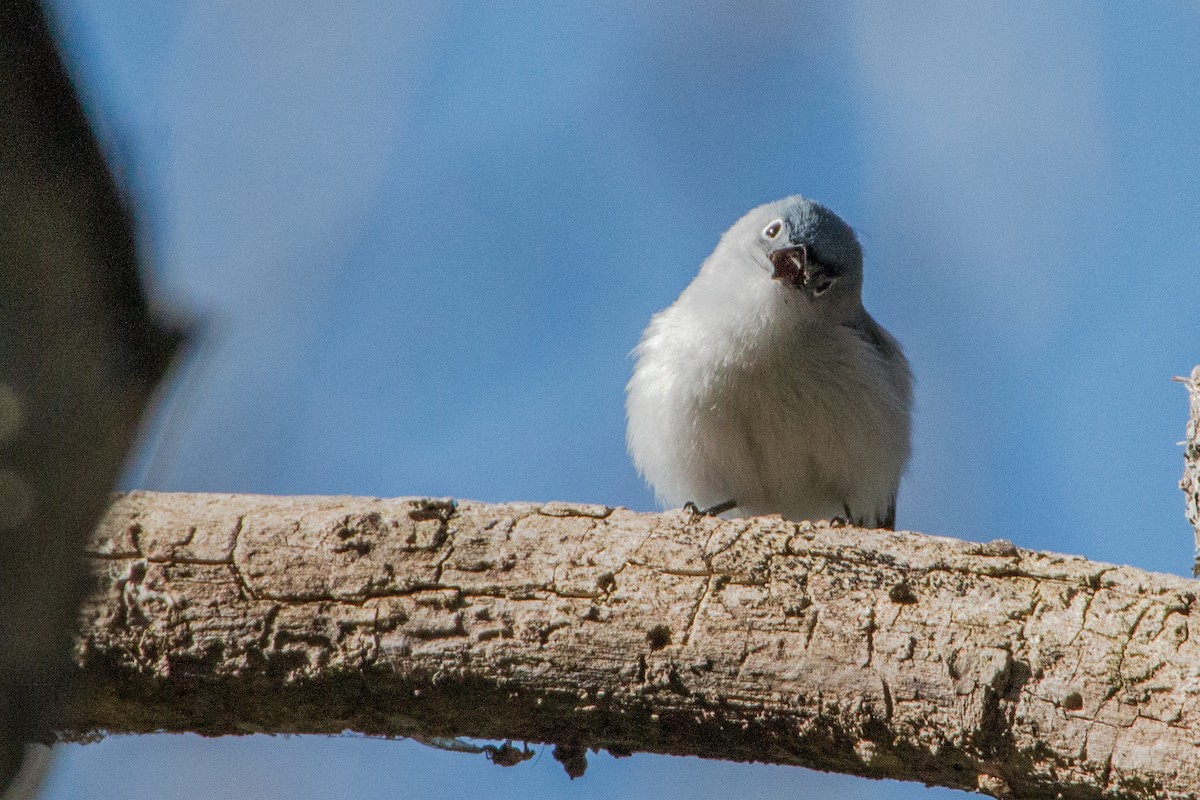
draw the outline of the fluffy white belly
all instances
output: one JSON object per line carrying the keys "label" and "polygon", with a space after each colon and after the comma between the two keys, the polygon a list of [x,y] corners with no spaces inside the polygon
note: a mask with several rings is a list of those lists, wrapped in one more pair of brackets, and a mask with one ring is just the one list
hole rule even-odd
{"label": "fluffy white belly", "polygon": [[811,520],[842,516],[872,524],[882,523],[891,507],[907,453],[907,399],[867,340],[848,328],[763,342],[741,352],[739,361],[722,363],[703,360],[712,351],[710,342],[646,342],[640,354],[639,371],[643,381],[630,383],[630,419],[655,428],[629,432],[634,459],[666,505],[679,505],[689,500],[704,506],[734,499],[738,516],[778,513],[791,520]]}

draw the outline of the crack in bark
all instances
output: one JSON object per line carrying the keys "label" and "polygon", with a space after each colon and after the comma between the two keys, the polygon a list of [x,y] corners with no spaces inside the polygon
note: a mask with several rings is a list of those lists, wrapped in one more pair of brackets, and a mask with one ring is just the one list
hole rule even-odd
{"label": "crack in bark", "polygon": [[[1133,622],[1128,628],[1123,636],[1117,637],[1121,642],[1121,647],[1119,652],[1116,670],[1116,677],[1122,684],[1126,683],[1123,673],[1125,661],[1127,656],[1128,648],[1132,642],[1142,621],[1150,609],[1150,604],[1145,604],[1139,610]],[[1130,683],[1141,682],[1134,680]]]}
{"label": "crack in bark", "polygon": [[254,600],[260,599],[251,587],[237,564],[237,552],[241,537],[245,518],[245,514],[239,514],[236,518],[231,538],[232,542],[229,557],[228,566],[236,584],[247,599]]}
{"label": "crack in bark", "polygon": [[691,609],[685,629],[680,641],[680,645],[686,647],[691,641],[698,618],[705,601],[710,594],[715,577],[709,577],[704,581],[700,592]]}
{"label": "crack in bark", "polygon": [[813,605],[806,620],[804,634],[804,650],[810,650],[817,626],[819,617],[819,609]]}
{"label": "crack in bark", "polygon": [[874,635],[877,629],[876,621],[875,609],[873,605],[868,609],[862,629],[865,635],[866,647],[867,656],[862,666],[869,667],[872,665],[874,654]]}
{"label": "crack in bark", "polygon": [[712,560],[721,555],[726,553],[741,542],[743,536],[750,528],[748,524],[743,524],[735,530],[734,534],[729,541],[714,551],[708,552],[708,546],[711,542],[711,538],[717,531],[717,529],[710,531],[709,536],[706,540],[703,550],[704,556],[704,560],[711,565]]}
{"label": "crack in bark", "polygon": [[894,712],[894,703],[892,693],[888,681],[883,675],[878,675],[881,684],[882,694],[884,700],[885,720],[889,721],[893,718]]}
{"label": "crack in bark", "polygon": [[454,552],[455,548],[453,544],[447,544],[445,552],[435,565],[433,581],[434,585],[440,585],[442,579],[444,567],[447,562]]}

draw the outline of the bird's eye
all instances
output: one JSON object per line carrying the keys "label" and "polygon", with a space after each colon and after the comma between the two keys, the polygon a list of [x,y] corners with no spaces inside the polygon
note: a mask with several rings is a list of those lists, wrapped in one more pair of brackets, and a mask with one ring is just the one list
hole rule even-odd
{"label": "bird's eye", "polygon": [[813,297],[818,297],[826,292],[836,282],[836,278],[832,277],[822,277],[812,288]]}
{"label": "bird's eye", "polygon": [[763,234],[766,238],[773,239],[778,236],[782,229],[782,220],[776,220],[772,222],[764,229]]}

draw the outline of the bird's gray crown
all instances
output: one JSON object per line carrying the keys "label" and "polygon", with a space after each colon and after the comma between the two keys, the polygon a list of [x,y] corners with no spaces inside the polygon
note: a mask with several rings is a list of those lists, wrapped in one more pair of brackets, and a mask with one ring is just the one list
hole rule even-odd
{"label": "bird's gray crown", "polygon": [[804,244],[811,248],[815,256],[825,262],[853,271],[862,271],[862,250],[853,229],[836,214],[824,206],[801,196],[796,195],[778,201],[778,215],[786,221],[793,244]]}

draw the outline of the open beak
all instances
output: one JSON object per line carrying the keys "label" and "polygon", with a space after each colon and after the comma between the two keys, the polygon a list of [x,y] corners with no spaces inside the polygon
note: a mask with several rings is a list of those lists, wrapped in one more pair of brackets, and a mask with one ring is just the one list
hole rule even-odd
{"label": "open beak", "polygon": [[796,246],[780,248],[770,253],[769,257],[774,267],[772,278],[790,283],[799,288],[804,288],[807,279],[808,257],[806,246],[802,244]]}

